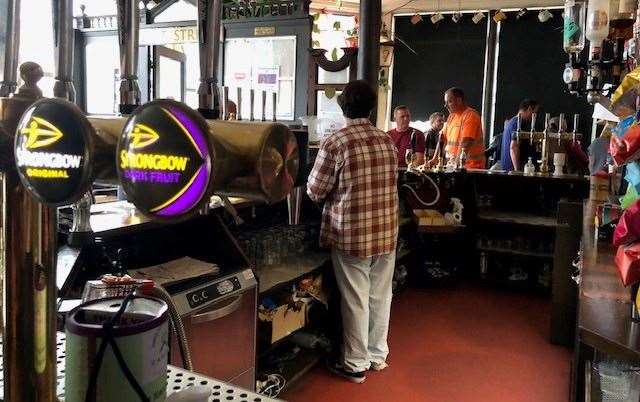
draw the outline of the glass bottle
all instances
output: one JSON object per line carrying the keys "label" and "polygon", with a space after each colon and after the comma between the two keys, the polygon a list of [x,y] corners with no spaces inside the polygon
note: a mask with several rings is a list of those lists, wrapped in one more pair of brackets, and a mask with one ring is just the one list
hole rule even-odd
{"label": "glass bottle", "polygon": [[585,32],[586,6],[585,1],[571,0],[565,0],[564,9],[564,23],[563,46],[566,53],[570,54],[575,53],[579,53],[584,49],[585,41]]}
{"label": "glass bottle", "polygon": [[602,46],[602,42],[606,39],[609,33],[609,0],[589,0],[587,11],[586,37],[590,42],[590,54],[592,55],[597,52],[598,56]]}

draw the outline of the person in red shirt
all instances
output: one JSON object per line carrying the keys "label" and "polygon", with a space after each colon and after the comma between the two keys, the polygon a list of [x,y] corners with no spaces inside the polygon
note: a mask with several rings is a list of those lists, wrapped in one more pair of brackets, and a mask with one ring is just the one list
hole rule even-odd
{"label": "person in red shirt", "polygon": [[392,129],[387,133],[392,139],[397,150],[398,163],[398,167],[407,168],[407,151],[411,151],[411,162],[412,166],[418,166],[424,164],[425,142],[424,134],[420,131],[414,128],[410,127],[411,115],[409,108],[406,106],[397,106],[394,110],[394,120],[396,124],[396,128]]}

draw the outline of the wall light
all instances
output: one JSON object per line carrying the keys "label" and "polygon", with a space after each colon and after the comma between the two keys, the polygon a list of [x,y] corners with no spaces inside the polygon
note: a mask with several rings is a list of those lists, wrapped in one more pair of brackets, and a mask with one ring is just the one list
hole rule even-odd
{"label": "wall light", "polygon": [[553,18],[553,14],[549,11],[550,10],[544,9],[538,14],[538,18],[541,23],[544,23]]}
{"label": "wall light", "polygon": [[434,14],[431,17],[431,22],[434,24],[436,24],[445,18],[444,17],[441,12],[440,14],[439,12]]}
{"label": "wall light", "polygon": [[482,12],[478,12],[472,17],[472,21],[476,24],[477,24],[485,18],[485,14]]}

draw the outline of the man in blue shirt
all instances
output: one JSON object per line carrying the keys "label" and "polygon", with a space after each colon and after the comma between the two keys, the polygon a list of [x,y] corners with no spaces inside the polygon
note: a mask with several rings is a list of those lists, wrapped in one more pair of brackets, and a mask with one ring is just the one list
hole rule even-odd
{"label": "man in blue shirt", "polygon": [[[517,114],[506,124],[502,140],[501,159],[502,169],[507,171],[522,170],[525,152],[521,152],[520,145],[516,140],[517,120]],[[521,130],[529,129],[530,125],[529,123],[525,129],[525,123],[531,122],[532,113],[537,113],[539,106],[537,101],[528,99],[524,99],[519,106],[518,114],[521,116]]]}

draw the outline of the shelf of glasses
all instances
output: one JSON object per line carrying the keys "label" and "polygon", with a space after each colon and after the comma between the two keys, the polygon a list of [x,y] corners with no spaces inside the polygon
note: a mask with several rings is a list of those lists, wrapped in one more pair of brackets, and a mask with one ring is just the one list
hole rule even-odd
{"label": "shelf of glasses", "polygon": [[298,256],[286,258],[283,262],[271,265],[258,267],[255,272],[259,280],[259,289],[260,293],[266,292],[281,284],[286,283],[299,278],[310,273],[324,265],[330,258],[330,253],[322,251],[311,251]]}

